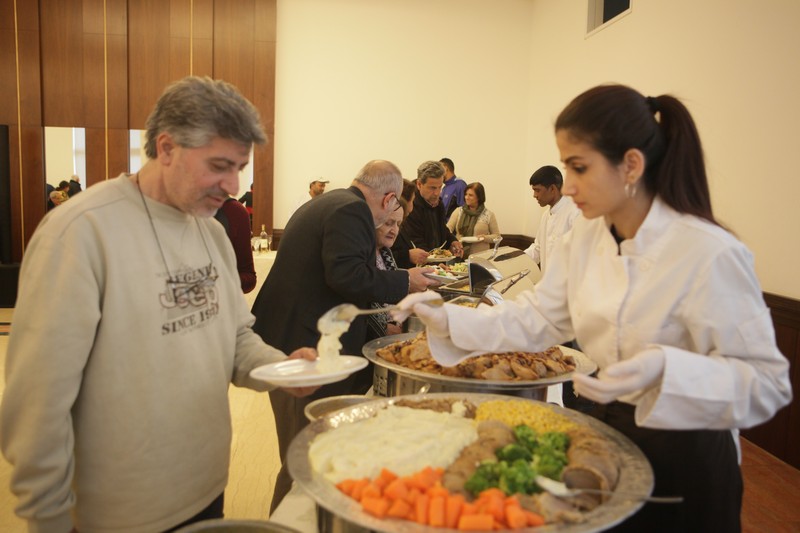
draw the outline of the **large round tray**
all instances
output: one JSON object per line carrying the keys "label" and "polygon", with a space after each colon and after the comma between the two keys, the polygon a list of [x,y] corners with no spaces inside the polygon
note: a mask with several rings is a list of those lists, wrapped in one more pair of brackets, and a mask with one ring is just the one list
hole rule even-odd
{"label": "large round tray", "polygon": [[366,358],[374,364],[391,370],[398,374],[410,377],[416,380],[449,387],[456,386],[462,391],[467,390],[471,392],[495,392],[510,391],[533,388],[541,388],[571,380],[574,373],[590,375],[597,370],[597,364],[580,351],[562,346],[560,348],[564,354],[573,356],[576,363],[575,371],[553,377],[534,380],[503,381],[453,377],[414,370],[387,361],[376,354],[377,350],[396,342],[410,340],[417,336],[419,332],[413,332],[387,336],[372,340],[364,345],[362,351]]}
{"label": "large round tray", "polygon": [[[401,398],[382,398],[333,412],[305,427],[293,440],[288,451],[288,469],[294,481],[322,507],[347,522],[369,530],[393,533],[441,533],[452,530],[422,526],[413,522],[390,519],[378,519],[362,511],[359,503],[343,494],[329,481],[312,470],[308,454],[311,443],[317,435],[373,416],[377,411],[398,400],[452,399],[467,400],[477,405],[488,400],[531,401],[564,415],[574,421],[593,428],[612,442],[620,456],[621,471],[616,490],[628,493],[650,495],[654,484],[653,472],[645,456],[627,437],[600,421],[582,413],[541,402],[492,394],[460,393],[431,393],[422,395],[408,395]],[[621,522],[638,510],[643,504],[615,494],[607,501],[585,515],[587,521],[577,524],[556,524],[535,528],[536,533],[556,532],[561,533],[584,533],[602,531]]]}

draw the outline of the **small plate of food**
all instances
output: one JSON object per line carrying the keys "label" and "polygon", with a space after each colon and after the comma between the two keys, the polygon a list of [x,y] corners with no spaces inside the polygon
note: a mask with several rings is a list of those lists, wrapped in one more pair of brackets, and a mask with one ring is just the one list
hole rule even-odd
{"label": "small plate of food", "polygon": [[424,276],[434,280],[439,281],[443,283],[448,283],[464,278],[465,276],[461,274],[457,274],[447,270],[439,266],[435,266],[433,272],[423,274]]}
{"label": "small plate of food", "polygon": [[450,250],[445,249],[441,248],[438,248],[431,251],[426,261],[428,263],[439,263],[453,261],[455,257]]}

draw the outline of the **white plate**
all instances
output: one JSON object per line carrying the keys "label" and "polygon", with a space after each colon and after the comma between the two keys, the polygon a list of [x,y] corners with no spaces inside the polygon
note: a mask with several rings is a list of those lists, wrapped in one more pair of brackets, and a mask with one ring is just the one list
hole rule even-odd
{"label": "white plate", "polygon": [[428,256],[426,260],[426,263],[446,263],[452,261],[457,258],[454,256]]}
{"label": "white plate", "polygon": [[341,381],[351,374],[360,370],[367,366],[368,360],[363,357],[355,356],[340,356],[343,364],[341,368],[332,372],[320,372],[318,368],[318,361],[310,361],[303,359],[294,359],[263,365],[252,370],[250,376],[258,380],[266,382],[279,387],[302,387],[322,385]]}
{"label": "white plate", "polygon": [[480,241],[480,238],[476,236],[464,236],[460,238],[460,242],[465,243],[475,243]]}
{"label": "white plate", "polygon": [[458,280],[463,278],[452,277],[439,275],[434,273],[425,273],[424,276],[430,279],[444,283],[450,283]]}

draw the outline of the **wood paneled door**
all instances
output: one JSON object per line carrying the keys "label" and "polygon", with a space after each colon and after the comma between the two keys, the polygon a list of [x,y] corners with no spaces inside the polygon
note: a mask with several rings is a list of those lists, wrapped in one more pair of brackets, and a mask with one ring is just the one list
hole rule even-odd
{"label": "wood paneled door", "polygon": [[[188,75],[208,76],[233,83],[258,109],[271,142],[274,134],[274,105],[276,0],[0,0],[0,124],[9,125],[11,230],[12,258],[18,263],[36,226],[45,213],[44,127],[85,128],[86,147],[86,175],[80,178],[88,186],[129,171],[129,131],[144,129],[146,119],[161,92],[170,83]],[[272,226],[272,142],[267,147],[256,150],[253,161],[255,190],[254,223]]]}

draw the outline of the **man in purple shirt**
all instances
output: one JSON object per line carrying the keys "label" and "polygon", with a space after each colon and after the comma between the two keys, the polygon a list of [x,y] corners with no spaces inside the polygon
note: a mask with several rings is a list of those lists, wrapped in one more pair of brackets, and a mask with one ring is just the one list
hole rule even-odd
{"label": "man in purple shirt", "polygon": [[448,158],[443,158],[439,161],[445,167],[444,184],[441,194],[441,201],[445,209],[445,220],[448,220],[453,211],[458,207],[464,205],[465,200],[464,197],[467,183],[454,174],[454,164],[452,160]]}

